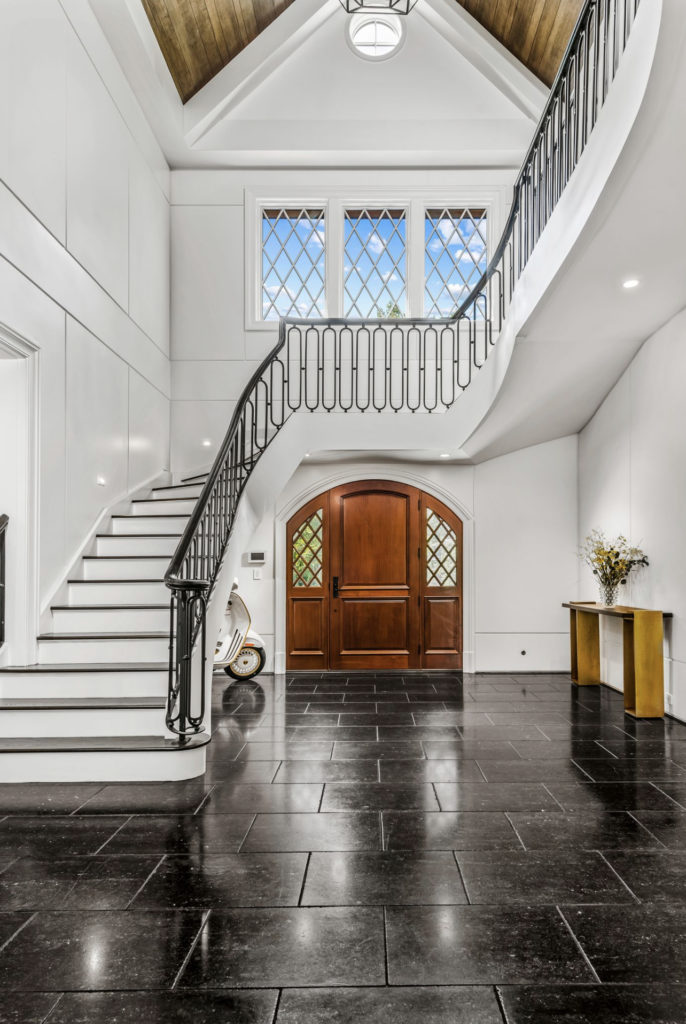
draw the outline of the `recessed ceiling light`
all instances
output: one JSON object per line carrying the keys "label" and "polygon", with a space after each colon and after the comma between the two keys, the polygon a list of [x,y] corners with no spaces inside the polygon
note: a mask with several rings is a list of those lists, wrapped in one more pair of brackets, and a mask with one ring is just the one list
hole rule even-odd
{"label": "recessed ceiling light", "polygon": [[203,447],[207,447],[211,446],[211,442],[212,443],[210,439],[203,439],[201,443]]}
{"label": "recessed ceiling light", "polygon": [[305,458],[309,458],[310,457],[310,453],[308,452],[307,451],[304,455]]}
{"label": "recessed ceiling light", "polygon": [[96,479],[96,482],[98,486],[105,486],[106,484],[106,479],[102,476],[98,475]]}
{"label": "recessed ceiling light", "polygon": [[636,288],[640,283],[639,279],[634,278],[630,278],[623,281],[622,285],[624,289],[629,290]]}
{"label": "recessed ceiling light", "polygon": [[444,453],[441,453],[439,457],[442,459],[445,459],[450,458],[450,453]]}

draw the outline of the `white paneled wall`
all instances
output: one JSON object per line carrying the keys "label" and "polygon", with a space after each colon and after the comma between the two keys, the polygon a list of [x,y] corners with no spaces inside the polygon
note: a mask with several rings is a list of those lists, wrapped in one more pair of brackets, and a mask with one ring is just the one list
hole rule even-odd
{"label": "white paneled wall", "polygon": [[1,0],[0,17],[0,322],[37,348],[38,400],[32,415],[38,431],[39,518],[39,603],[44,606],[106,506],[169,466],[169,404],[170,236],[168,167],[87,4],[77,8],[60,0]]}
{"label": "white paneled wall", "polygon": [[[674,612],[666,665],[666,706],[680,718],[686,719],[686,547],[683,507],[686,490],[686,437],[683,394],[683,381],[686,374],[686,310],[673,319],[647,341],[579,437],[579,539],[597,527],[612,535],[622,532],[645,550],[651,564],[631,581],[621,599],[626,603]],[[602,666],[606,680],[621,689],[621,639],[616,629],[603,629]],[[581,597],[594,598],[596,589],[590,572],[583,570]]]}

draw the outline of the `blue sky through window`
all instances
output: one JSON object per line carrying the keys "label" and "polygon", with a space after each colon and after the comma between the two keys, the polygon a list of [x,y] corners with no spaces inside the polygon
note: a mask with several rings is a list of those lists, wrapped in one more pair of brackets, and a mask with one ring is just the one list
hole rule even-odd
{"label": "blue sky through window", "polygon": [[344,227],[344,316],[361,318],[406,316],[406,216],[404,210],[381,209],[345,210]]}
{"label": "blue sky through window", "polygon": [[265,210],[262,215],[262,316],[264,320],[277,320],[281,317],[326,317],[325,272],[325,215],[323,210],[293,209]]}
{"label": "blue sky through window", "polygon": [[425,287],[424,310],[426,317],[446,317],[452,315],[477,283],[487,266],[487,215],[484,209],[426,210],[425,221]]}

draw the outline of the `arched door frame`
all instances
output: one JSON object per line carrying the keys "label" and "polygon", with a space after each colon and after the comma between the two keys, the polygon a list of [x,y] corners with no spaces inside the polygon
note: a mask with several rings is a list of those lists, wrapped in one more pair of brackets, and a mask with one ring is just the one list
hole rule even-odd
{"label": "arched door frame", "polygon": [[417,487],[442,502],[463,521],[463,671],[473,673],[475,662],[475,590],[474,567],[474,515],[451,493],[420,473],[382,463],[365,464],[354,470],[349,468],[344,471],[332,472],[302,490],[292,498],[277,506],[275,517],[275,638],[275,673],[285,673],[286,623],[286,584],[287,562],[286,525],[293,514],[316,496],[340,485],[368,479],[380,479],[402,483]]}

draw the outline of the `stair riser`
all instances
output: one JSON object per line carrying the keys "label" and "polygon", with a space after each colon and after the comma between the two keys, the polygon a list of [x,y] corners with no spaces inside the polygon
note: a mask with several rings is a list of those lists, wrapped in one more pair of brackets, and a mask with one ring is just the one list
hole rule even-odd
{"label": "stair riser", "polygon": [[129,535],[113,535],[97,537],[95,555],[114,555],[118,556],[137,555],[163,555],[171,557],[178,545],[178,537],[152,537]]}
{"label": "stair riser", "polygon": [[126,536],[141,534],[170,534],[178,535],[182,533],[188,520],[188,515],[177,516],[169,518],[165,516],[141,516],[134,515],[123,518],[113,518],[111,522],[113,535]]}
{"label": "stair riser", "polygon": [[161,604],[168,603],[170,598],[170,590],[162,583],[143,583],[109,582],[99,583],[87,583],[69,584],[67,590],[67,602],[71,605],[144,604]]}
{"label": "stair riser", "polygon": [[169,628],[169,609],[138,608],[136,609],[109,609],[105,610],[59,609],[53,611],[52,618],[51,632],[110,632],[161,631]]}
{"label": "stair riser", "polygon": [[49,779],[53,782],[68,782],[91,781],[99,782],[160,781],[174,781],[197,777],[205,771],[205,747],[182,752],[120,751],[21,753],[0,753],[0,778],[6,782],[40,782]]}
{"label": "stair riser", "polygon": [[0,718],[0,737],[55,737],[100,736],[169,735],[164,723],[165,709],[68,709],[20,710],[5,711]]}
{"label": "stair riser", "polygon": [[109,579],[125,580],[140,578],[156,579],[162,581],[165,572],[169,563],[168,557],[164,556],[160,558],[138,558],[134,559],[120,558],[101,560],[95,558],[83,559],[83,578],[90,581]]}
{"label": "stair riser", "polygon": [[120,697],[166,697],[168,682],[167,672],[162,671],[140,672],[102,672],[92,671],[70,672],[23,673],[1,673],[0,678],[0,698],[7,699],[48,698],[91,698],[115,696]]}
{"label": "stair riser", "polygon": [[74,663],[80,664],[117,662],[165,662],[168,658],[168,640],[163,638],[147,638],[132,639],[117,639],[38,641],[38,664],[49,664]]}
{"label": "stair riser", "polygon": [[190,499],[197,500],[202,490],[202,485],[190,485],[181,487],[164,488],[153,493],[151,499],[153,501],[157,501],[168,498],[177,499]]}
{"label": "stair riser", "polygon": [[135,501],[131,506],[131,510],[134,517],[143,517],[147,515],[157,516],[162,514],[167,515],[178,515],[186,517],[191,514],[196,503],[196,499],[192,498],[183,499],[181,498],[177,500],[166,500],[161,503],[157,500]]}

